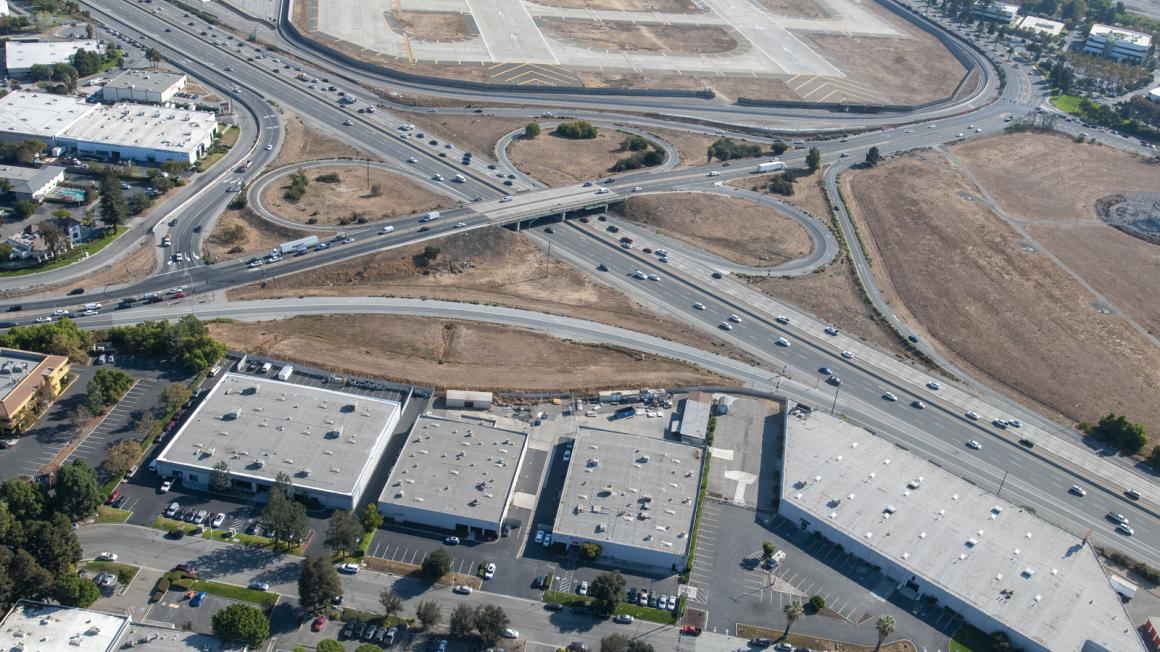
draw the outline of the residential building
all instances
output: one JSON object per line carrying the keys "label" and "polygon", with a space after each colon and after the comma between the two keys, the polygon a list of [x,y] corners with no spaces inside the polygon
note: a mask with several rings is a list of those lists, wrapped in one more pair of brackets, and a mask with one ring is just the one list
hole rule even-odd
{"label": "residential building", "polygon": [[22,232],[5,238],[4,243],[11,247],[10,260],[32,261],[38,263],[53,258],[42,237],[35,233]]}
{"label": "residential building", "polygon": [[20,76],[27,75],[35,65],[51,65],[59,63],[69,63],[78,50],[92,51],[104,54],[105,46],[103,42],[91,39],[76,39],[64,41],[16,41],[10,40],[5,43],[6,64],[9,76]]}
{"label": "residential building", "polygon": [[1122,61],[1138,63],[1145,59],[1151,46],[1151,35],[1101,24],[1094,24],[1091,29],[1084,45],[1084,52]]}
{"label": "residential building", "polygon": [[68,357],[4,348],[0,350],[0,433],[7,434],[22,432],[34,423],[42,411],[38,411],[38,391],[44,386],[48,394],[41,394],[50,403],[57,398],[63,389],[71,366]]}
{"label": "residential building", "polygon": [[1142,641],[1090,543],[1037,517],[1034,513],[948,471],[864,429],[824,413],[795,410],[788,414],[778,512],[792,524],[821,536],[876,567],[897,586],[904,599],[930,602],[953,612],[984,632],[1004,631],[1010,636],[1013,648],[1036,652],[1088,650],[1144,651]]}
{"label": "residential building", "polygon": [[18,200],[30,200],[39,202],[64,180],[65,168],[53,166],[45,166],[38,168],[0,165],[0,180],[7,181],[12,192]]}
{"label": "residential building", "polygon": [[159,104],[167,102],[187,84],[187,75],[147,70],[128,70],[106,83],[102,90],[102,99],[107,102],[133,102],[151,104]]}
{"label": "residential building", "polygon": [[528,433],[495,427],[494,422],[464,418],[460,421],[426,414],[415,421],[378,501],[378,509],[385,518],[398,523],[415,523],[482,537],[497,536],[507,516],[528,445]]}
{"label": "residential building", "polygon": [[290,476],[296,491],[328,508],[353,509],[358,503],[400,417],[400,403],[266,378],[227,373],[207,393],[156,459],[159,475],[175,479],[188,489],[208,490],[215,465],[224,460],[232,489],[264,502],[279,472]]}
{"label": "residential building", "polygon": [[1019,6],[1017,5],[998,2],[990,2],[977,5],[973,10],[974,14],[984,19],[1009,24],[1018,16]]}
{"label": "residential building", "polygon": [[445,407],[452,409],[473,409],[486,410],[491,408],[493,398],[491,392],[480,392],[457,390],[447,390],[445,400]]}

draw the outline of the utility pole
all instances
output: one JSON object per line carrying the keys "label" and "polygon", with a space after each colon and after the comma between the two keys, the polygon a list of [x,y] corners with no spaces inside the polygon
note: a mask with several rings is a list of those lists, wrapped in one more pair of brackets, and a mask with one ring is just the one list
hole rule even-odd
{"label": "utility pole", "polygon": [[369,157],[367,157],[366,162],[366,176],[367,186],[368,192],[370,189],[370,167],[369,163],[370,163]]}
{"label": "utility pole", "polygon": [[841,386],[840,384],[836,386],[834,399],[831,411],[831,414],[834,415],[836,411],[836,405]]}

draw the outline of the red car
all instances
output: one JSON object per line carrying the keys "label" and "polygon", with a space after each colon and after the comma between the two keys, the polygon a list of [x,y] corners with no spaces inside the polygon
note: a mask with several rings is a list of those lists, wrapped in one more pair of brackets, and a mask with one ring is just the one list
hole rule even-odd
{"label": "red car", "polygon": [[580,222],[585,224],[589,223],[589,218],[585,216],[583,216],[579,218]]}
{"label": "red car", "polygon": [[312,622],[311,629],[314,632],[320,632],[325,626],[328,620],[326,616],[320,615]]}
{"label": "red car", "polygon": [[702,629],[698,627],[691,625],[686,625],[682,628],[681,633],[686,636],[698,636],[702,633]]}
{"label": "red car", "polygon": [[110,505],[120,498],[121,494],[119,490],[114,490],[105,501],[105,505]]}
{"label": "red car", "polygon": [[186,297],[187,296],[185,292],[183,291],[179,291],[173,295],[174,300],[175,299],[181,299]]}
{"label": "red car", "polygon": [[653,249],[646,247],[642,249],[642,252],[646,254],[651,254]]}

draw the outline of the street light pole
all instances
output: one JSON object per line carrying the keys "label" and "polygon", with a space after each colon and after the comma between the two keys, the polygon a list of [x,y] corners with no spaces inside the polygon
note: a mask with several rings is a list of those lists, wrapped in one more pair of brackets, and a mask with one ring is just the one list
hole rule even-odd
{"label": "street light pole", "polygon": [[835,394],[831,410],[831,415],[834,415],[836,411],[836,405],[841,386],[841,384],[837,385],[835,390]]}

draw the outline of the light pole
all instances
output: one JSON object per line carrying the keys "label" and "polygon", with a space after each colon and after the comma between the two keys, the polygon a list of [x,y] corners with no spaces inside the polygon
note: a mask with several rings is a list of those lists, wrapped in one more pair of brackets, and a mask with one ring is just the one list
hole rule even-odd
{"label": "light pole", "polygon": [[831,415],[834,415],[836,410],[836,405],[841,387],[840,384],[836,386],[834,398],[831,410]]}

